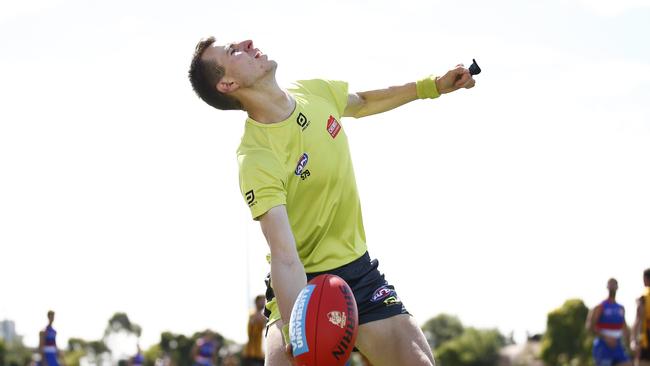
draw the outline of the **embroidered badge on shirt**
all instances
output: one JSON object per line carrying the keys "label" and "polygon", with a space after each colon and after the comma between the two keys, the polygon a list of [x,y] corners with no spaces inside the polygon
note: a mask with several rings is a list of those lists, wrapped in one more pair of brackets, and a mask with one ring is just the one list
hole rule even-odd
{"label": "embroidered badge on shirt", "polygon": [[341,128],[341,127],[338,121],[331,115],[330,116],[327,123],[327,130],[330,135],[334,138],[337,136]]}

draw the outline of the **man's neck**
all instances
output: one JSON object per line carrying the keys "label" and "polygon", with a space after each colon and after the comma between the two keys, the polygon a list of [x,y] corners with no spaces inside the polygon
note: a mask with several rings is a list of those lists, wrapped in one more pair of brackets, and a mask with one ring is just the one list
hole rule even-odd
{"label": "man's neck", "polygon": [[268,124],[277,123],[286,120],[293,112],[295,108],[295,101],[289,93],[279,87],[274,79],[261,82],[253,87],[242,90],[238,97],[248,114],[250,118],[258,122]]}

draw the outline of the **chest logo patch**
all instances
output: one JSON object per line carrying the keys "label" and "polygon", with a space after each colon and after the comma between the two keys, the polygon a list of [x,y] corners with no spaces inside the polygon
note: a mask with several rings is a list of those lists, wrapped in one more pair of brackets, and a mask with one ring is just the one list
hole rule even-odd
{"label": "chest logo patch", "polygon": [[295,175],[300,176],[306,168],[309,158],[307,153],[303,153],[299,160],[298,161],[295,171]]}
{"label": "chest logo patch", "polygon": [[303,113],[299,113],[298,118],[297,116],[296,123],[302,128],[303,132],[310,124],[310,122],[307,118]]}
{"label": "chest logo patch", "polygon": [[333,137],[331,138],[336,138],[341,129],[341,127],[338,121],[331,115],[330,116],[327,123],[327,129],[328,133]]}

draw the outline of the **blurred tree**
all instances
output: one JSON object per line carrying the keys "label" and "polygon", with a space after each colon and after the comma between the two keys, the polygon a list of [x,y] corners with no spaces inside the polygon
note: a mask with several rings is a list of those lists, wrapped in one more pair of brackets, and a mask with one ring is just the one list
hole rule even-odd
{"label": "blurred tree", "polygon": [[505,337],[496,330],[481,330],[473,328],[466,328],[460,335],[445,342],[435,350],[436,359],[444,366],[495,366],[498,362],[500,348],[504,346],[505,342]]}
{"label": "blurred tree", "polygon": [[110,351],[111,357],[114,364],[119,362],[128,360],[135,352],[138,341],[142,331],[141,327],[137,324],[131,321],[126,313],[121,312],[117,312],[109,319],[102,340]]}
{"label": "blurred tree", "polygon": [[170,332],[163,332],[161,335],[161,340],[160,344],[161,348],[171,359],[172,364],[175,366],[191,366],[193,362],[191,359],[191,350],[195,340],[187,337],[181,334],[174,334]]}
{"label": "blurred tree", "polygon": [[20,339],[19,340],[4,344],[4,359],[3,357],[4,366],[23,366],[28,365],[31,361],[33,351],[23,345]]}
{"label": "blurred tree", "polygon": [[154,366],[156,360],[163,357],[162,349],[160,345],[161,344],[155,344],[148,349],[144,351],[144,357],[145,359],[144,366]]}
{"label": "blurred tree", "polygon": [[100,364],[100,360],[103,353],[111,353],[102,340],[88,341],[78,338],[70,338],[68,341],[68,350],[64,355],[66,366],[79,366],[81,358],[86,357],[89,364],[94,365]]}
{"label": "blurred tree", "polygon": [[6,351],[6,347],[2,339],[0,339],[0,366],[5,366],[5,359]]}
{"label": "blurred tree", "polygon": [[545,333],[542,338],[541,353],[541,357],[546,364],[562,366],[576,364],[583,365],[587,365],[591,364],[591,342],[585,328],[585,322],[589,310],[581,299],[569,299],[561,307],[554,310],[549,313],[547,319],[547,328]]}
{"label": "blurred tree", "polygon": [[104,335],[105,337],[111,333],[115,333],[124,332],[136,335],[138,337],[140,336],[142,331],[141,327],[137,324],[131,322],[127,314],[121,312],[117,312],[109,319],[107,327],[105,330]]}
{"label": "blurred tree", "polygon": [[444,313],[438,315],[435,317],[428,320],[422,327],[424,333],[431,348],[437,348],[441,346],[446,342],[461,335],[464,329],[462,324],[458,317]]}
{"label": "blurred tree", "polygon": [[[159,345],[158,355],[154,355],[154,350],[150,349],[152,358],[159,358],[167,355],[171,360],[172,365],[177,366],[190,366],[194,363],[191,357],[191,350],[197,339],[198,339],[202,336],[203,332],[196,332],[190,337],[180,334],[176,334],[169,332],[163,332],[161,335],[161,339]],[[217,364],[221,364],[221,355],[219,355],[219,350],[224,344],[228,344],[230,341],[226,340],[223,336],[216,332],[212,331],[214,334],[215,340],[217,343]]]}
{"label": "blurred tree", "polygon": [[64,353],[64,362],[66,366],[79,366],[81,358],[82,358],[87,354],[81,349],[76,349]]}

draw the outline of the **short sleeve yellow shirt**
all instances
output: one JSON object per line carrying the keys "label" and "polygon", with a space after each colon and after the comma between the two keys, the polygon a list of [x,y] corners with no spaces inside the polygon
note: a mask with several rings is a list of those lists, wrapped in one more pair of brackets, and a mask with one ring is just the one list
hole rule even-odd
{"label": "short sleeve yellow shirt", "polygon": [[346,82],[323,80],[297,81],[289,91],[296,101],[296,108],[289,118],[278,123],[263,124],[248,118],[240,145],[237,151],[241,192],[255,220],[275,206],[286,205],[290,224],[296,241],[298,253],[306,272],[310,273],[328,270],[342,266],[362,256],[367,249],[360,204],[347,137],[340,120],[347,104],[348,88]]}

